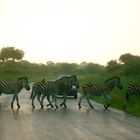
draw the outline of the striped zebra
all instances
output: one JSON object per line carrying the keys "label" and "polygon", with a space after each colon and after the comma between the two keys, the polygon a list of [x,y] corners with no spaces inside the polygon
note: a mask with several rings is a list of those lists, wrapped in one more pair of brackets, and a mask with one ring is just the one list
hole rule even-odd
{"label": "striped zebra", "polygon": [[91,108],[94,108],[92,104],[91,105],[89,98],[90,100],[90,95],[99,96],[104,96],[104,102],[105,100],[104,107],[107,110],[110,105],[111,95],[110,97],[111,92],[114,87],[117,87],[122,90],[123,88],[123,86],[121,84],[120,77],[116,76],[113,77],[108,79],[102,84],[88,83],[83,84],[82,87],[83,94],[80,98],[78,105],[80,110],[81,106],[81,102],[84,97],[86,98],[88,103]]}
{"label": "striped zebra", "polygon": [[[32,104],[33,108],[35,108],[34,104],[34,100],[36,97],[37,95],[37,98],[41,106],[42,109],[43,107],[43,101],[46,96],[47,96],[47,99],[49,103],[47,106],[51,105],[49,106],[53,107],[52,102],[50,100],[50,96],[52,95],[54,102],[55,100],[55,104],[56,108],[58,108],[57,101],[56,99],[57,95],[60,91],[62,88],[64,91],[68,88],[70,88],[70,84],[69,86],[70,83],[68,81],[68,77],[65,76],[61,78],[54,81],[46,81],[44,80],[40,82],[37,82],[33,84],[32,93],[30,99],[32,99]],[[40,102],[40,98],[41,96],[41,100]]]}
{"label": "striped zebra", "polygon": [[[50,95],[52,95],[54,100],[55,100],[55,104],[56,108],[58,108],[56,100],[57,93],[58,91],[56,85],[54,81],[46,81],[44,78],[42,81],[36,82],[33,84],[32,91],[30,99],[32,99],[32,107],[35,108],[34,101],[37,96],[37,99],[41,106],[42,109],[43,107],[43,101],[46,96],[47,96],[47,99],[49,103],[49,106],[50,104],[52,108],[53,107],[52,102],[50,100]],[[41,102],[40,100],[41,97]]]}
{"label": "striped zebra", "polygon": [[12,81],[8,82],[6,81],[0,80],[0,96],[2,93],[7,94],[13,94],[13,98],[11,104],[11,108],[13,108],[13,104],[16,98],[18,108],[20,108],[19,102],[18,95],[22,88],[25,88],[26,90],[30,90],[29,81],[28,83],[28,78],[26,77],[21,77],[16,80],[18,81]]}
{"label": "striped zebra", "polygon": [[134,96],[135,95],[136,95],[140,96],[140,83],[129,83],[126,89],[125,99],[124,108],[125,109],[127,104],[130,99],[130,97]]}
{"label": "striped zebra", "polygon": [[[76,86],[74,87],[79,88],[79,83],[77,79],[77,76],[76,75],[73,75],[69,76],[64,76],[56,80],[55,81],[56,85],[57,84],[58,91],[58,95],[63,95],[64,100],[63,101],[60,105],[60,106],[64,106],[66,109],[67,107],[66,103],[67,97],[68,96],[70,91],[72,88],[72,86]],[[46,105],[48,106],[51,104]],[[64,81],[65,79],[65,83]]]}
{"label": "striped zebra", "polygon": [[72,88],[72,86],[76,86],[74,87],[79,88],[79,83],[76,75],[73,75],[69,76],[65,76],[68,77],[68,84],[69,82],[68,86],[64,87],[60,85],[58,86],[59,88],[59,93],[60,91],[63,96],[64,100],[60,105],[60,106],[64,106],[66,109],[67,107],[66,103],[67,97],[69,93]]}

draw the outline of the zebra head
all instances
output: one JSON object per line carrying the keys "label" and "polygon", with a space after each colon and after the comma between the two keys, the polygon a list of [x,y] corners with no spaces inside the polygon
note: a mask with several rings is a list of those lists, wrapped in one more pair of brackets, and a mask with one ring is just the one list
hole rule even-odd
{"label": "zebra head", "polygon": [[76,75],[71,75],[69,78],[70,84],[71,82],[71,87],[74,86],[77,88],[79,88],[79,82]]}
{"label": "zebra head", "polygon": [[22,84],[22,85],[26,90],[30,90],[29,81],[28,83],[28,78],[26,77],[21,77],[17,79],[17,82],[21,84]]}
{"label": "zebra head", "polygon": [[121,83],[120,78],[119,76],[115,76],[111,78],[106,80],[105,83],[106,84],[110,86],[110,88],[117,87],[121,90],[123,89],[123,87]]}

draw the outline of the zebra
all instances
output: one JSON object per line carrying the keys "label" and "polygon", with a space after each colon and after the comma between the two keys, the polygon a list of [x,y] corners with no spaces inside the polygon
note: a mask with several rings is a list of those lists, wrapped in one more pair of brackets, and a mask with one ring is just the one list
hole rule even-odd
{"label": "zebra", "polygon": [[79,88],[79,83],[76,75],[70,75],[72,76],[67,76],[68,78],[69,85],[65,87],[64,87],[60,85],[58,86],[59,88],[59,92],[60,90],[61,94],[63,94],[64,101],[63,99],[63,102],[59,105],[62,107],[63,105],[66,109],[67,107],[66,103],[67,97],[69,93],[72,88],[72,86],[77,87],[75,88]]}
{"label": "zebra", "polygon": [[129,83],[126,89],[125,100],[124,107],[123,105],[124,109],[125,109],[128,102],[131,96],[136,95],[140,96],[140,83]]}
{"label": "zebra", "polygon": [[94,108],[92,104],[91,104],[89,99],[90,97],[90,95],[99,96],[103,96],[104,98],[104,103],[105,101],[104,106],[105,110],[108,110],[108,108],[110,105],[111,95],[110,97],[111,92],[114,87],[118,87],[121,91],[123,88],[123,87],[121,83],[120,78],[119,76],[116,76],[112,77],[106,80],[103,84],[87,83],[83,84],[82,87],[83,94],[80,98],[78,104],[80,110],[81,106],[81,102],[84,97],[86,97],[88,103],[91,108]]}
{"label": "zebra", "polygon": [[[56,85],[54,81],[46,81],[44,78],[42,81],[36,82],[33,84],[32,91],[30,98],[31,100],[32,98],[32,107],[35,108],[34,101],[37,96],[37,99],[40,104],[42,109],[43,109],[43,101],[46,96],[47,96],[47,99],[49,103],[49,106],[50,104],[52,108],[53,107],[52,102],[50,100],[50,95],[52,95],[54,100],[55,100],[55,105],[57,109],[58,107],[56,100],[57,93],[58,91]],[[41,95],[42,97],[41,102],[40,99]]]}
{"label": "zebra", "polygon": [[0,95],[2,95],[2,93],[7,94],[13,94],[13,98],[11,104],[11,108],[13,108],[13,104],[16,98],[17,103],[17,107],[20,108],[19,102],[18,95],[22,88],[25,88],[26,90],[30,90],[29,81],[28,83],[28,78],[26,77],[21,77],[16,80],[18,81],[12,81],[8,82],[6,81],[0,80]]}
{"label": "zebra", "polygon": [[[63,95],[64,100],[63,101],[60,105],[62,107],[63,105],[66,109],[67,107],[66,103],[67,97],[67,96],[72,88],[72,86],[75,86],[77,89],[79,87],[79,83],[77,79],[76,75],[73,75],[69,76],[64,76],[56,80],[55,81],[56,84],[58,89],[58,93],[56,94]],[[52,104],[47,104],[47,106],[51,105]],[[64,81],[65,79],[65,83]]]}
{"label": "zebra", "polygon": [[[49,106],[53,107],[52,103],[53,101],[51,103],[50,99],[50,95],[52,95],[54,102],[55,100],[55,105],[57,109],[58,107],[56,98],[58,93],[62,91],[63,88],[63,91],[67,91],[65,90],[70,89],[70,82],[68,82],[68,77],[66,76],[63,77],[54,81],[48,81],[42,80],[41,82],[37,82],[33,84],[32,93],[30,99],[32,99],[32,107],[35,108],[34,104],[34,100],[36,97],[36,95],[39,103],[40,103],[41,107],[42,110],[43,108],[43,101],[46,96],[47,96],[47,99],[49,103],[47,106]],[[40,102],[40,98],[41,96],[41,100]]]}

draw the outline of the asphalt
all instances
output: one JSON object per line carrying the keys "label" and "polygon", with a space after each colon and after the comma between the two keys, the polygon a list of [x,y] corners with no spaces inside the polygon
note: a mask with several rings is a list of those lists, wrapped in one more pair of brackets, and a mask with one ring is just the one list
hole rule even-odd
{"label": "asphalt", "polygon": [[[111,108],[107,111],[103,110],[103,105],[93,102],[95,109],[89,109],[87,102],[85,101],[82,102],[82,107],[79,111],[77,103],[79,99],[73,99],[71,98],[67,100],[67,104],[68,108],[67,109],[61,108],[56,109],[54,108],[47,108],[45,105],[43,110],[40,109],[40,106],[36,100],[35,103],[36,108],[32,110],[31,102],[29,99],[31,91],[22,90],[19,96],[19,100],[21,107],[20,109],[17,109],[16,102],[14,105],[14,109],[11,109],[10,104],[12,97],[11,95],[6,95],[2,94],[0,97],[0,140],[140,140],[140,118],[131,115],[122,111],[115,109]],[[62,103],[62,98],[58,98],[58,104]],[[45,100],[44,105],[48,102]]]}

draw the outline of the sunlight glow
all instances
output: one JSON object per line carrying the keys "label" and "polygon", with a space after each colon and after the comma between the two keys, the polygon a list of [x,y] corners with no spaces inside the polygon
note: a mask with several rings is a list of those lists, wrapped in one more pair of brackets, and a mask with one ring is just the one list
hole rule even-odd
{"label": "sunlight glow", "polygon": [[0,25],[0,48],[8,46],[14,46],[17,48],[22,49],[25,53],[25,58],[23,59],[33,62],[42,63],[46,63],[47,61],[62,62],[72,62],[79,63],[84,61],[102,64],[105,65],[109,61],[113,59],[117,59],[123,54],[128,52],[136,55],[140,54],[140,10],[140,1],[138,0],[98,0],[11,0],[0,0],[0,16],[1,20]]}

